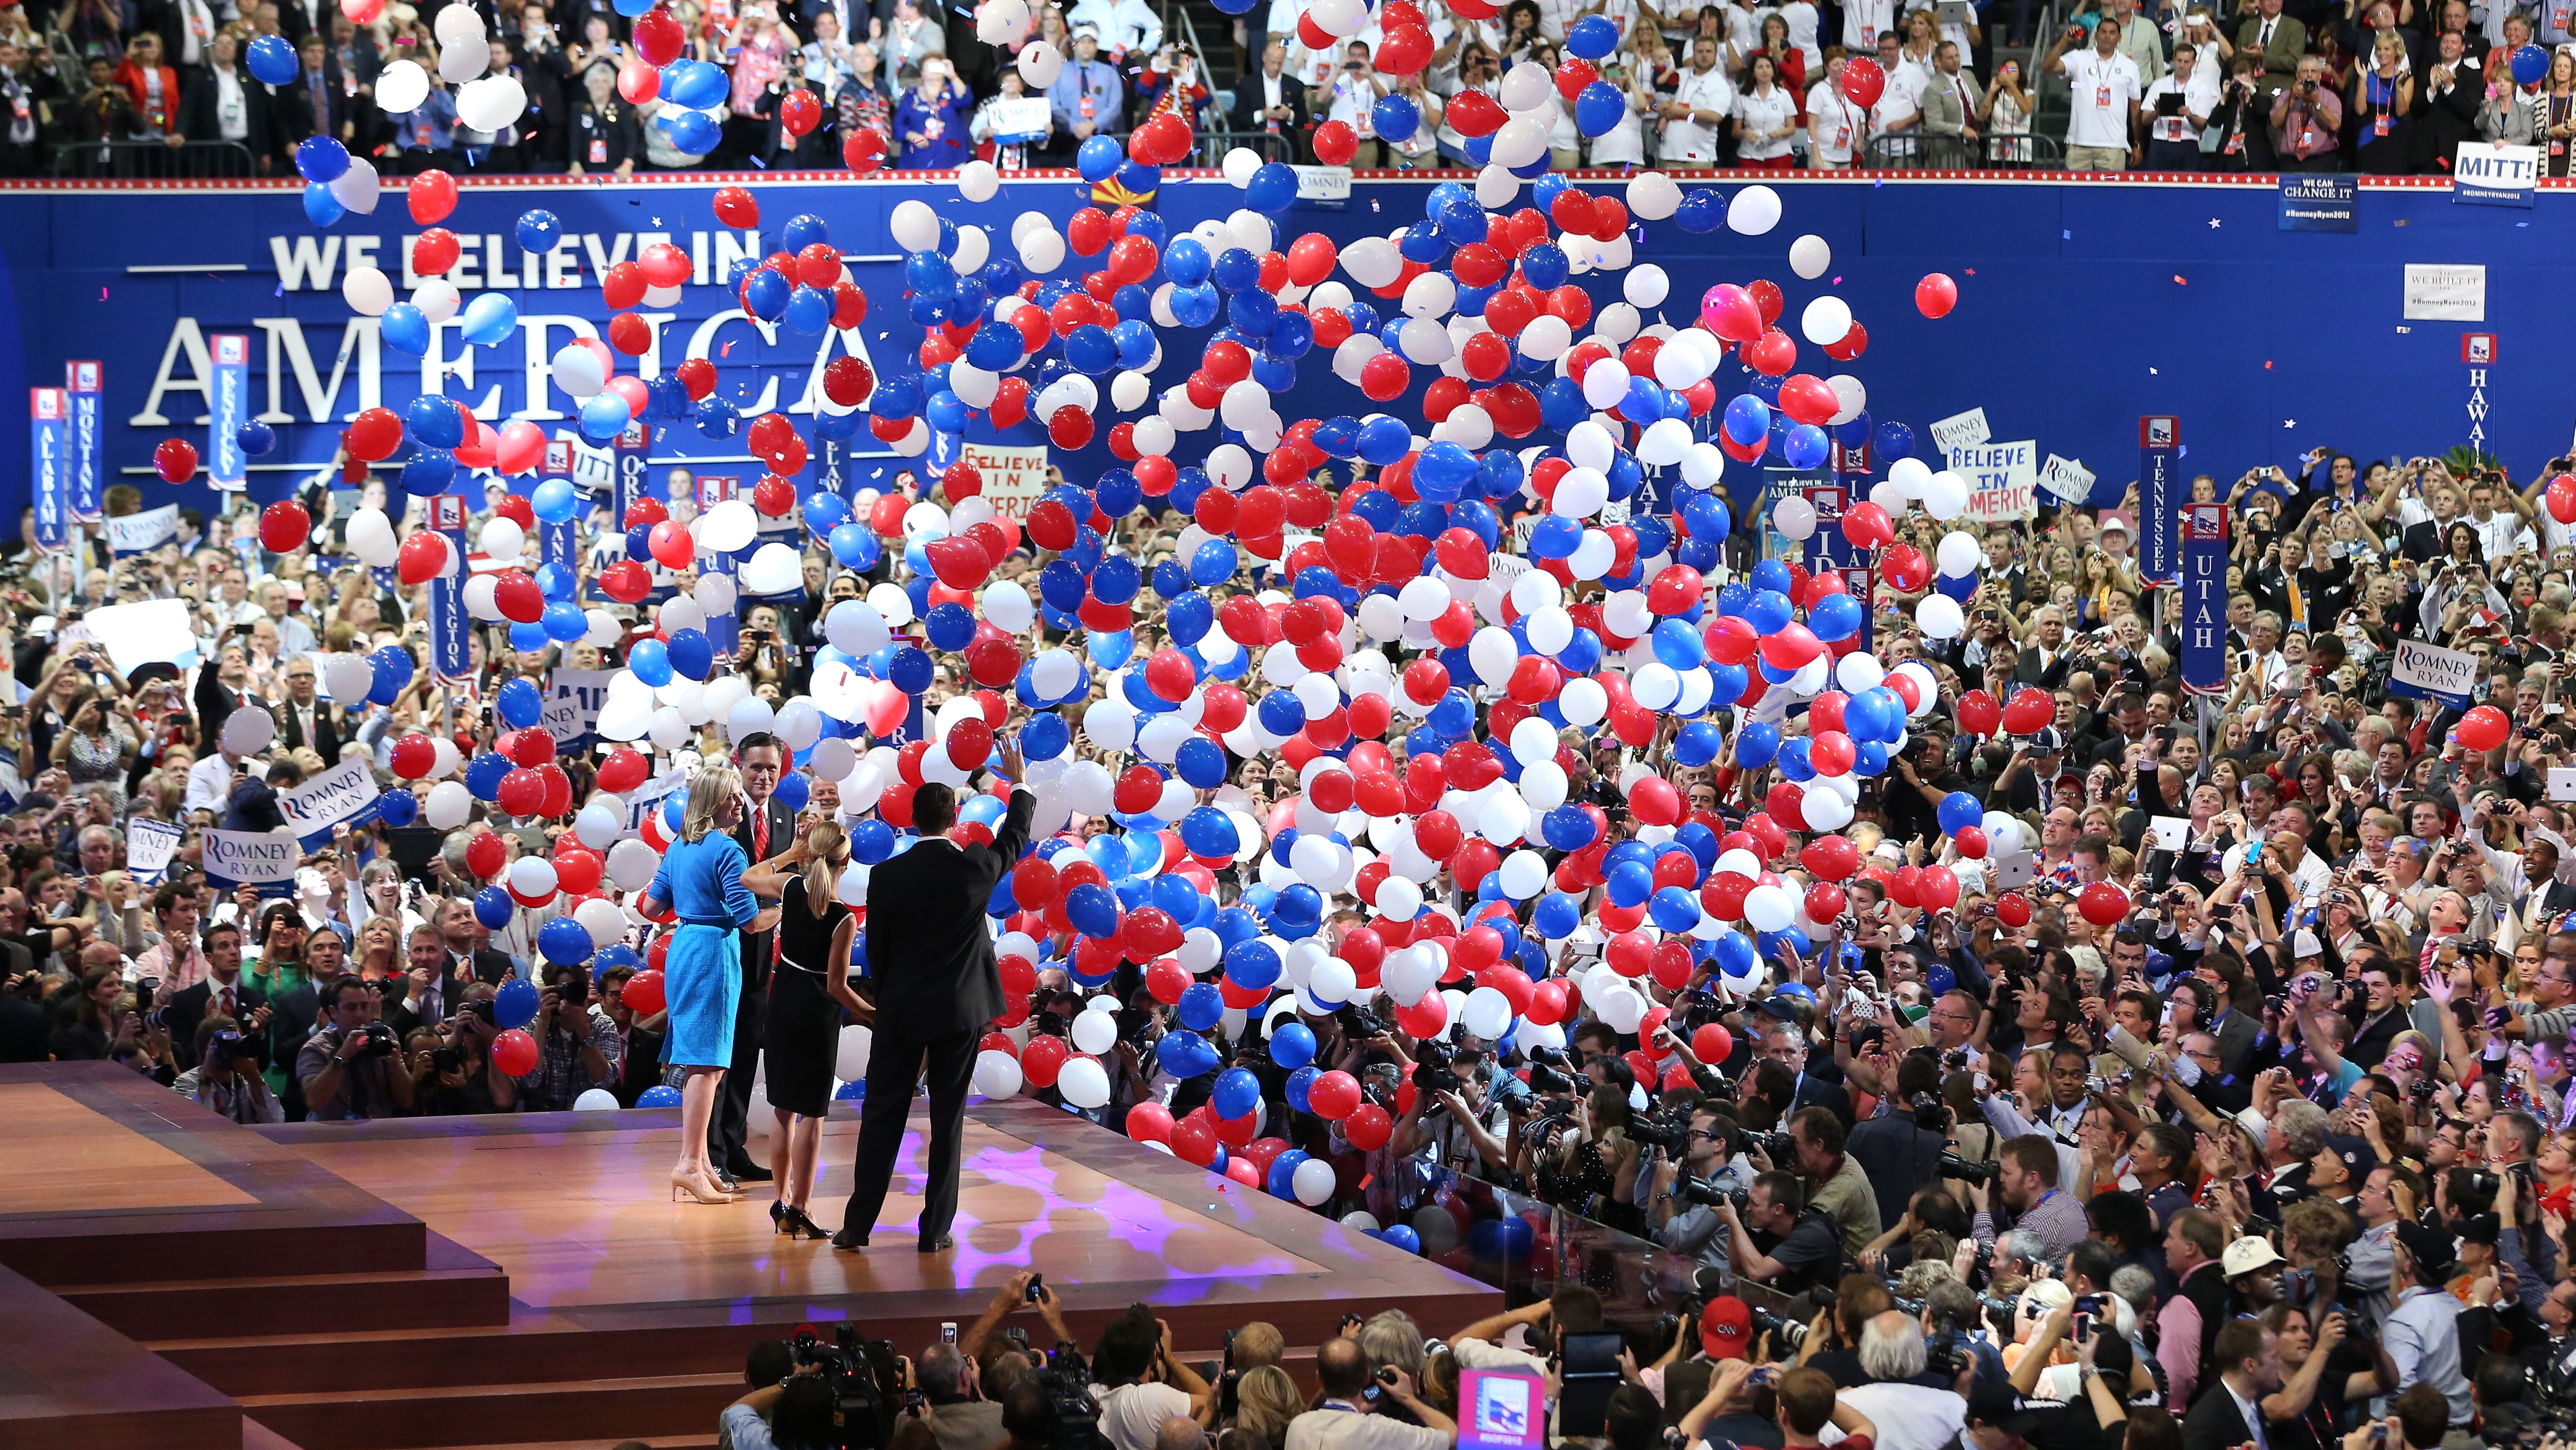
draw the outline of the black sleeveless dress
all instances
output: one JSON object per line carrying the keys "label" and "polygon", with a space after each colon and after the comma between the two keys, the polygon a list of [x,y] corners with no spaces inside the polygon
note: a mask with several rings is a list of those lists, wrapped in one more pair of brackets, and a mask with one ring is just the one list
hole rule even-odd
{"label": "black sleeveless dress", "polygon": [[804,879],[801,875],[788,881],[782,894],[778,934],[781,954],[770,985],[763,1025],[767,1096],[771,1106],[815,1118],[826,1115],[831,1098],[838,1043],[845,1017],[844,1009],[829,995],[825,973],[830,969],[846,973],[849,964],[829,962],[831,942],[840,924],[852,915],[851,908],[835,900],[820,918],[809,910]]}

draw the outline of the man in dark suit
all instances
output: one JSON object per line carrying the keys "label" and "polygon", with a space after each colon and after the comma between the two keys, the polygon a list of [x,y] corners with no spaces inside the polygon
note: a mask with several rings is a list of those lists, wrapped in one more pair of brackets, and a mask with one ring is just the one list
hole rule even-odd
{"label": "man in dark suit", "polygon": [[1004,1005],[985,909],[994,888],[1028,845],[1036,797],[1019,784],[1023,763],[1015,742],[1001,744],[1003,775],[1015,782],[1006,817],[989,847],[960,846],[943,835],[956,820],[956,792],[942,783],[925,784],[913,797],[913,815],[922,840],[877,868],[869,886],[873,901],[903,904],[869,913],[866,948],[875,1000],[874,1039],[850,1198],[835,1249],[864,1249],[882,1206],[925,1058],[930,1099],[930,1133],[918,1248],[925,1253],[947,1249],[957,1204],[964,1112],[980,1035]]}
{"label": "man in dark suit", "polygon": [[2035,644],[2020,651],[2015,674],[2015,684],[2053,690],[2064,686],[2073,663],[2066,649],[2066,629],[2062,616],[2052,607],[2040,611],[2036,621]]}
{"label": "man in dark suit", "polygon": [[1297,77],[1287,72],[1285,42],[1273,37],[1263,49],[1260,68],[1236,81],[1229,121],[1232,131],[1243,134],[1269,134],[1279,136],[1286,149],[1284,154],[1270,158],[1294,161],[1309,159],[1305,134],[1313,122],[1306,90]]}
{"label": "man in dark suit", "polygon": [[[444,946],[450,957],[449,974],[466,981],[477,981],[496,985],[517,975],[517,965],[508,953],[490,947],[470,900],[462,897],[449,897],[440,907],[437,922]],[[451,1013],[456,1003],[452,996],[444,1006]]]}
{"label": "man in dark suit", "polygon": [[2252,1319],[2233,1319],[2218,1331],[2210,1363],[2219,1370],[2215,1382],[2204,1389],[2183,1419],[2184,1450],[2227,1450],[2248,1444],[2262,1445],[2270,1442],[2262,1434],[2261,1399],[2282,1385],[2282,1367],[2275,1335]]}
{"label": "man in dark suit", "polygon": [[[741,996],[738,1003],[732,1061],[721,1088],[709,1126],[709,1161],[724,1178],[739,1182],[769,1182],[774,1175],[751,1160],[747,1148],[750,1095],[758,1063],[768,985],[776,951],[775,927],[768,931],[741,933]],[[754,865],[786,853],[797,838],[795,813],[773,797],[787,754],[782,742],[765,732],[746,735],[737,745],[734,763],[751,806],[732,835]]]}
{"label": "man in dark suit", "polygon": [[[2297,17],[2285,14],[2283,0],[2260,0],[2258,11],[2241,22],[2236,44],[2238,53],[2252,53],[2262,68],[2256,79],[2255,105],[2260,114],[2268,118],[2273,101],[2295,78],[2298,59],[2308,51],[2308,27]],[[2246,147],[2255,171],[2273,170],[2275,158],[2271,127],[2248,125],[2245,130]]]}
{"label": "man in dark suit", "polygon": [[[312,747],[322,758],[326,767],[339,765],[341,747],[352,735],[335,706],[318,698],[316,668],[310,656],[300,656],[289,663],[286,676],[288,698],[280,710],[279,731],[288,750]],[[281,92],[291,112],[301,91],[285,91]],[[319,48],[318,39],[308,49]]]}
{"label": "man in dark suit", "polygon": [[170,997],[163,1008],[163,1022],[175,1051],[185,1065],[194,1066],[198,1026],[210,1015],[230,1016],[240,1024],[244,1035],[255,1039],[261,1064],[271,1061],[267,1031],[272,1011],[265,995],[240,978],[243,942],[239,928],[230,922],[219,922],[204,928],[200,945],[211,970],[208,978]]}
{"label": "man in dark suit", "polygon": [[425,922],[412,930],[406,945],[406,967],[405,998],[389,1016],[399,1035],[405,1036],[424,1024],[433,1026],[453,1015],[463,1002],[462,987],[473,980],[469,970],[460,968],[458,957],[450,951],[439,927]]}

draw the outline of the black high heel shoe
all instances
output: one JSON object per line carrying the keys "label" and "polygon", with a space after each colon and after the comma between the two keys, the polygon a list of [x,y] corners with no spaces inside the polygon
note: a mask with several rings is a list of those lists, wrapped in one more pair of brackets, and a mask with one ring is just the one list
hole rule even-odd
{"label": "black high heel shoe", "polygon": [[774,1233],[783,1233],[793,1237],[794,1231],[787,1219],[788,1211],[782,1201],[774,1200],[769,1208],[769,1216],[772,1222]]}
{"label": "black high heel shoe", "polygon": [[803,1208],[792,1207],[785,1210],[784,1220],[786,1232],[792,1237],[801,1237],[819,1241],[833,1238],[833,1233],[813,1221]]}

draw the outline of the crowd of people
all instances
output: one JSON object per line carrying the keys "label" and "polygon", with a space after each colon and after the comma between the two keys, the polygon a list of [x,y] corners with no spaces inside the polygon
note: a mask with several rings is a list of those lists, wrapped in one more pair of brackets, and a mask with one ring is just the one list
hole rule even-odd
{"label": "crowd of people", "polygon": [[[2559,7],[2453,0],[2333,6],[2265,0],[2084,4],[2057,36],[2033,34],[2039,6],[1926,0],[1739,0],[1661,11],[1638,0],[1516,0],[1486,16],[1431,0],[1416,6],[1432,48],[1387,50],[1379,20],[1346,41],[1302,33],[1296,7],[1278,3],[1238,17],[1224,37],[1233,86],[1144,0],[1032,6],[1047,64],[979,39],[973,10],[926,0],[671,0],[654,11],[680,28],[682,57],[716,66],[725,83],[706,131],[677,134],[625,13],[587,0],[340,6],[318,0],[72,0],[0,9],[0,174],[164,175],[180,156],[106,143],[217,143],[191,173],[292,176],[299,143],[329,136],[386,172],[630,174],[638,170],[837,169],[858,132],[887,168],[940,171],[980,157],[1007,169],[1069,165],[1080,142],[1175,112],[1198,134],[1288,161],[1316,161],[1315,127],[1343,122],[1358,166],[1474,170],[1469,140],[1445,114],[1463,93],[1499,97],[1514,67],[1541,68],[1551,168],[2053,167],[2059,164],[2089,170],[2446,172],[2463,141],[2538,145],[2549,175],[2564,177],[2576,128],[2576,57]],[[458,87],[484,74],[514,77],[528,101],[517,120],[485,132],[459,114]],[[1593,61],[1567,50],[1569,26],[1590,17],[1616,27],[1615,49]],[[1410,99],[1411,135],[1383,134],[1379,101]],[[252,75],[250,46],[274,47],[276,82]],[[2041,116],[2043,88],[2063,80],[2067,114]]]}
{"label": "crowd of people", "polygon": [[[1109,1088],[1088,1102],[1030,1076],[1032,1096],[1175,1146],[1190,1118],[1263,1167],[1290,1151],[1331,1171],[1314,1209],[1449,1255],[1527,1252],[1501,1189],[1664,1247],[1703,1281],[1686,1324],[1632,1342],[1638,1370],[1610,1407],[1613,1444],[1682,1431],[1770,1447],[1874,1422],[1880,1441],[2180,1439],[2187,1447],[2498,1443],[2566,1386],[2576,1282],[2565,1242],[2576,1183],[2567,1036],[2576,1019],[2576,871],[2559,773],[2576,755],[2562,696],[2576,560],[2576,487],[2560,457],[2518,480],[2494,461],[2362,460],[2320,449],[2287,468],[2193,480],[2191,498],[2234,505],[2222,693],[2183,691],[2174,610],[2139,576],[2134,505],[1968,527],[1985,549],[1953,632],[1891,573],[1874,585],[1875,658],[1928,669],[1939,691],[1837,837],[1776,818],[1792,755],[1738,760],[1749,726],[1697,758],[1675,718],[1642,739],[1561,733],[1569,805],[1600,828],[1591,845],[1542,853],[1555,889],[1533,895],[1443,867],[1410,920],[1337,895],[1307,936],[1354,961],[1427,941],[1461,989],[1502,963],[1561,992],[1550,1029],[1479,1038],[1462,1011],[1418,1034],[1365,983],[1336,1011],[1291,996],[1254,1018],[1196,1027],[1259,1087],[1251,1110],[1213,1116],[1224,1081],[1160,1051],[1217,965],[1125,959],[1052,908],[997,911],[992,931],[1018,933],[993,1031],[1027,1064],[1043,1036],[1091,1044]],[[312,483],[310,542],[271,554],[246,515],[184,516],[179,540],[133,557],[16,546],[0,594],[22,703],[0,712],[0,788],[13,798],[0,874],[0,1060],[114,1060],[239,1123],[562,1110],[599,1091],[625,1105],[678,1083],[663,1004],[627,1000],[637,969],[673,950],[669,891],[601,887],[626,931],[593,961],[549,960],[538,939],[577,903],[481,910],[523,857],[556,856],[573,817],[517,817],[481,800],[464,827],[345,825],[310,847],[284,896],[212,890],[200,868],[205,830],[290,832],[278,795],[338,764],[363,761],[386,792],[427,792],[396,754],[431,731],[474,760],[502,733],[480,706],[515,681],[622,664],[651,632],[530,650],[478,623],[466,679],[427,669],[427,596],[340,553],[357,505],[334,471]],[[739,926],[786,901],[785,948],[745,955],[743,1014],[698,1170],[728,1189],[778,1178],[773,1219],[811,1234],[812,1143],[845,1020],[867,1018],[875,988],[810,965],[853,952],[866,914],[830,915],[856,841],[911,824],[907,808],[799,777],[781,740],[705,721],[659,754],[723,785],[702,815],[741,846]],[[1744,851],[1795,898],[1840,883],[1809,950],[1785,934],[1655,942],[1611,852]],[[745,610],[741,692],[783,706],[805,693],[836,603],[888,588],[931,599],[897,548],[856,572],[809,544],[802,598]],[[1372,1411],[1442,1431],[1460,1369],[1521,1362],[1470,1344],[1589,1331],[1602,1311],[1562,1295],[1513,1322],[1461,1329],[1438,1355],[1333,1350],[1327,1393],[1364,1396],[1379,1365],[1402,1370]],[[1249,1374],[1230,1412],[1136,1324],[1092,1358],[1099,1384],[1160,1383],[1102,1424],[1119,1450],[1145,1450],[1174,1418],[1212,1429],[1252,1412]],[[119,668],[84,616],[154,598],[185,601],[202,665]],[[1286,753],[1237,757],[1196,797],[1283,833],[1314,808]],[[2510,730],[2490,741],[2451,703],[2392,689],[2392,659],[2407,640],[2462,651]],[[1213,882],[1210,913],[1277,910],[1288,869],[1258,832]],[[394,646],[420,666],[391,704],[323,698],[334,660]],[[1118,520],[1109,543],[1147,571],[1191,544],[1189,515],[1144,509]],[[1616,1024],[1565,987],[1606,962],[1652,1007]],[[1104,809],[1039,833],[1097,853],[1134,828]],[[1323,1069],[1348,1073],[1379,1117],[1308,1111]],[[128,865],[137,822],[183,830],[166,872]],[[528,1058],[501,1062],[501,998],[534,996]],[[968,781],[986,805],[1031,777],[1008,745]],[[1170,639],[1173,588],[1137,597],[1138,655]],[[592,800],[604,744],[562,753],[574,803]],[[2054,718],[2004,734],[1988,710],[2033,690]],[[1039,577],[1054,556],[1011,533],[1000,579]],[[652,507],[687,525],[695,480],[674,469]],[[1741,570],[1760,546],[1751,511],[1714,556]],[[976,683],[943,665],[922,703],[935,716]],[[1631,813],[1652,780],[1681,802],[1677,826]],[[1087,730],[1072,756],[1113,776],[1131,764]],[[1007,739],[1031,722],[1020,692],[990,696]],[[1929,555],[1950,527],[1914,513],[1897,529]],[[1401,788],[1438,801],[1437,761],[1413,760]],[[272,717],[255,750],[225,727],[242,710]],[[907,497],[946,503],[946,476],[904,476]],[[1356,472],[1340,506],[1401,484]],[[1497,690],[1477,719],[1529,706]],[[1242,673],[1251,709],[1278,688]]]}

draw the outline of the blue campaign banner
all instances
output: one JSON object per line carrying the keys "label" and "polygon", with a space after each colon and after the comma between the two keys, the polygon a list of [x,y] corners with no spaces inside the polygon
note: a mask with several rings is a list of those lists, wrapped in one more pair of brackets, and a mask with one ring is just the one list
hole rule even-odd
{"label": "blue campaign banner", "polygon": [[614,493],[614,514],[609,525],[612,530],[623,530],[629,509],[647,493],[649,463],[655,429],[643,423],[630,423],[610,448],[615,468]]}
{"label": "blue campaign banner", "polygon": [[240,490],[247,483],[247,460],[237,435],[249,418],[249,340],[245,334],[217,334],[209,339],[212,362],[209,415],[209,443],[204,455],[209,481],[218,490]]}
{"label": "blue campaign banner", "polygon": [[105,487],[101,419],[103,384],[102,365],[96,361],[73,361],[66,364],[70,465],[69,506],[74,520],[93,523],[102,517],[102,501]]}
{"label": "blue campaign banner", "polygon": [[2167,416],[2142,416],[2139,420],[2141,459],[2138,486],[2138,538],[2141,578],[2168,583],[2176,578],[2176,509],[2187,497],[2188,484],[2179,475],[2180,443],[2178,418]]}
{"label": "blue campaign banner", "polygon": [[71,534],[69,513],[66,444],[66,403],[64,390],[57,388],[31,388],[31,484],[34,502],[37,546],[51,552],[67,548]]}
{"label": "blue campaign banner", "polygon": [[[575,516],[560,523],[537,522],[538,559],[541,564],[555,564],[577,570],[579,515],[577,511]],[[558,436],[547,440],[541,459],[539,481],[559,478],[575,483],[576,467],[575,445],[569,437]]]}
{"label": "blue campaign banner", "polygon": [[2280,177],[2278,227],[2283,232],[2358,232],[2357,180],[2351,175],[2298,173]]}
{"label": "blue campaign banner", "polygon": [[2200,696],[2224,693],[2227,676],[2226,569],[2230,511],[2225,504],[2186,504],[2181,515],[2181,581],[2180,668],[2186,691]]}
{"label": "blue campaign banner", "polygon": [[467,552],[466,531],[473,507],[463,495],[443,494],[427,498],[427,526],[449,536],[458,566],[430,583],[431,666],[435,676],[453,682],[471,677],[472,665],[467,638],[469,619],[462,593],[469,571],[463,563]]}
{"label": "blue campaign banner", "polygon": [[[441,222],[465,249],[448,278],[466,297],[497,291],[517,308],[519,327],[489,345],[467,345],[459,318],[439,326],[417,356],[387,345],[379,318],[354,315],[340,292],[353,266],[380,267],[407,294],[409,243],[421,229],[398,204],[315,228],[293,182],[176,187],[124,182],[9,183],[12,225],[0,229],[0,298],[14,346],[0,350],[0,390],[59,385],[67,359],[100,362],[104,483],[140,483],[153,501],[214,510],[206,484],[160,485],[149,471],[154,444],[210,427],[211,337],[248,337],[248,412],[277,430],[277,448],[248,462],[249,486],[306,479],[330,461],[340,429],[363,407],[401,411],[425,384],[469,404],[485,423],[567,427],[579,405],[552,382],[548,363],[571,340],[605,332],[601,273],[665,241],[691,260],[677,299],[637,310],[651,346],[620,368],[653,377],[702,360],[743,422],[778,411],[809,436],[808,487],[838,462],[844,496],[925,467],[860,429],[827,453],[814,433],[824,363],[858,355],[881,380],[917,374],[920,333],[903,299],[903,262],[884,241],[892,208],[919,199],[961,228],[984,228],[994,260],[1008,262],[1013,219],[1032,211],[1063,225],[1085,192],[1063,173],[1011,173],[991,201],[963,201],[951,176],[775,176],[752,180],[768,225],[750,233],[718,223],[715,176],[462,178],[456,211]],[[2528,228],[2514,228],[2417,178],[2358,179],[2375,226],[2333,238],[2278,229],[2279,188],[2236,179],[2121,187],[2046,178],[1900,179],[1819,175],[1799,179],[1783,222],[1832,246],[1834,272],[1804,280],[1780,266],[1780,237],[1644,226],[1634,256],[1676,275],[1768,276],[1783,288],[1787,316],[1830,290],[1871,328],[1871,348],[1848,368],[1869,387],[1873,417],[1925,431],[1931,421],[1983,406],[1997,440],[2039,439],[2064,458],[2128,457],[2139,414],[2193,412],[2195,458],[2223,477],[2275,463],[2292,472],[2318,446],[2366,459],[2427,452],[2421,414],[2384,406],[2382,396],[2455,396],[2459,352],[2450,332],[2419,326],[2401,334],[2387,280],[2423,257],[2475,258],[2514,307],[2485,324],[2516,357],[2550,357],[2576,318],[2554,208],[2576,209],[2576,188],[2544,178]],[[788,219],[819,218],[873,305],[862,327],[808,336],[746,320],[726,277],[737,263],[777,251]],[[2486,448],[2523,470],[2566,449],[2564,398],[2551,368],[2500,368],[2489,378]],[[1286,226],[1345,246],[1420,211],[1434,177],[1352,181],[1348,210],[1294,212]],[[1383,410],[1419,428],[1427,368],[1403,398],[1367,406],[1317,352],[1300,361],[1274,404],[1284,420]],[[678,467],[751,472],[741,427],[658,426],[629,483]],[[2154,294],[2198,317],[2269,318],[2246,343],[2185,363],[2171,354],[2170,308],[2102,310],[2099,296]],[[1995,391],[1991,370],[1965,365],[1993,335],[2086,336],[2048,359],[2050,387]],[[1209,175],[1174,172],[1156,202],[1171,235],[1229,217],[1243,194]],[[1209,341],[1209,329],[1162,328],[1156,392],[1183,384]],[[1936,324],[1914,311],[1913,288],[1932,269],[1961,275],[1960,308]],[[1053,459],[1079,482],[1110,466],[1109,428],[1135,415],[1103,409],[1094,443]],[[539,255],[516,246],[518,218],[534,207],[558,217],[562,245]],[[2281,321],[2277,299],[2295,294],[2379,299]],[[1624,273],[1603,268],[1573,279],[1602,308],[1619,299]],[[1223,436],[1216,428],[1183,435],[1173,461],[1195,465]],[[1761,470],[1734,465],[1727,479],[1748,516]],[[1733,356],[1713,376],[1722,401],[1751,385]],[[0,453],[27,456],[13,409],[0,417]],[[2369,357],[2375,389],[2349,386],[2351,358]],[[1071,260],[1045,277],[1063,283],[1092,263]],[[14,482],[0,502],[22,509],[33,500]],[[1684,179],[1686,191],[1741,183]],[[1616,197],[1615,177],[1584,184]]]}

